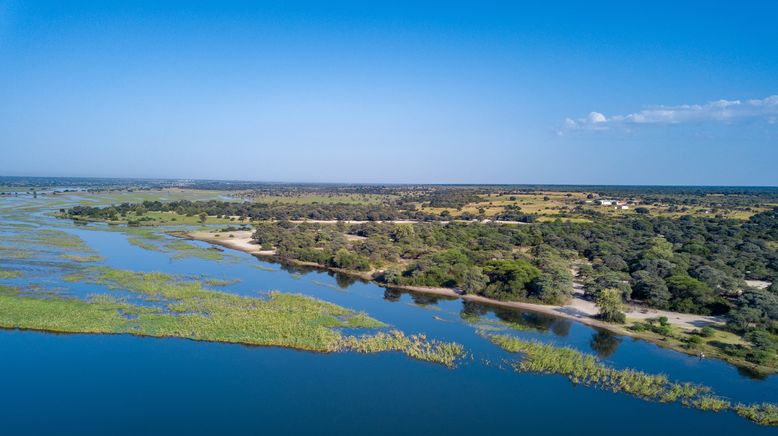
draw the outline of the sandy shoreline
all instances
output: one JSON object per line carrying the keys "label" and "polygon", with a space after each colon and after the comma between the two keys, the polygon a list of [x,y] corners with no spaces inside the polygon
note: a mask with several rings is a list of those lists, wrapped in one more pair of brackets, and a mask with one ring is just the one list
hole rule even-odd
{"label": "sandy shoreline", "polygon": [[237,231],[213,233],[204,231],[186,232],[171,232],[174,236],[206,242],[241,251],[254,255],[270,257],[276,255],[275,250],[264,250],[251,239],[252,231],[248,230],[241,230]]}
{"label": "sandy shoreline", "polygon": [[[549,315],[574,320],[592,326],[631,336],[639,336],[621,326],[603,322],[595,318],[599,311],[593,302],[583,299],[581,285],[576,283],[573,297],[567,305],[547,305],[516,301],[504,301],[471,294],[461,294],[453,289],[445,288],[410,286],[387,286],[378,282],[380,286],[421,293],[433,294],[451,298],[457,298],[489,305],[528,310]],[[209,232],[205,231],[185,232],[175,232],[175,236],[202,241],[245,252],[262,258],[276,258],[275,250],[264,250],[251,240],[252,230],[228,232]],[[642,320],[663,316],[667,317],[670,324],[687,331],[692,331],[707,325],[724,325],[724,319],[717,317],[671,312],[630,305],[626,305],[625,314],[629,320]],[[372,281],[372,274],[325,267],[316,263],[282,259],[289,263],[326,269]]]}
{"label": "sandy shoreline", "polygon": [[[259,258],[275,260],[280,262],[337,272],[367,281],[371,281],[385,288],[437,295],[445,298],[460,299],[488,305],[518,309],[571,320],[596,328],[609,331],[619,335],[645,340],[664,348],[691,355],[698,355],[697,351],[672,343],[665,338],[648,332],[638,332],[627,329],[625,325],[621,325],[606,323],[595,318],[598,312],[594,303],[582,298],[583,291],[581,283],[574,283],[573,297],[569,303],[563,306],[538,304],[515,301],[502,301],[471,294],[461,294],[452,289],[444,288],[405,286],[389,286],[374,281],[371,272],[359,272],[325,267],[315,263],[279,258],[273,250],[263,250],[251,240],[252,231],[237,231],[233,232],[171,232],[170,235],[192,240],[197,240],[249,253]],[[626,308],[627,323],[663,316],[667,317],[669,323],[679,329],[688,332],[694,331],[706,325],[721,326],[725,324],[724,318],[671,312],[652,309],[627,304]],[[764,367],[721,353],[711,353],[713,357],[726,361],[739,367],[747,368],[759,373],[771,373],[776,371],[769,367]]]}

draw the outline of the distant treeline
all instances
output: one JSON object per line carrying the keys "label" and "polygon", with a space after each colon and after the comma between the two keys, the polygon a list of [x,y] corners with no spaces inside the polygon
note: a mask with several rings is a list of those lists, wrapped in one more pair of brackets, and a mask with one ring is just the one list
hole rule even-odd
{"label": "distant treeline", "polygon": [[441,216],[428,213],[381,204],[297,204],[275,203],[231,202],[213,200],[209,201],[196,201],[182,200],[169,202],[148,201],[138,204],[125,203],[109,207],[76,206],[66,211],[67,215],[72,218],[109,219],[132,212],[141,214],[150,211],[175,212],[182,215],[192,216],[204,213],[210,216],[239,217],[250,220],[332,220],[375,221],[398,220],[418,220],[422,221],[439,220]]}

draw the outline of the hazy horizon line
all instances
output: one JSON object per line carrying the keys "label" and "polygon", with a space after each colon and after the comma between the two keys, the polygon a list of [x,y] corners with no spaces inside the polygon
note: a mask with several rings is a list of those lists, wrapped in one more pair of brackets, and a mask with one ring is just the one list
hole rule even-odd
{"label": "hazy horizon line", "polygon": [[66,179],[119,180],[152,181],[175,181],[245,183],[276,185],[348,185],[381,186],[508,186],[589,187],[656,187],[705,188],[759,188],[778,189],[778,185],[718,184],[665,184],[625,183],[621,184],[605,183],[543,183],[521,182],[502,183],[486,182],[382,182],[330,181],[306,181],[274,180],[203,178],[179,177],[140,177],[118,176],[72,176],[50,175],[45,176],[37,175],[8,175],[0,174],[0,179],[36,179],[49,178]]}

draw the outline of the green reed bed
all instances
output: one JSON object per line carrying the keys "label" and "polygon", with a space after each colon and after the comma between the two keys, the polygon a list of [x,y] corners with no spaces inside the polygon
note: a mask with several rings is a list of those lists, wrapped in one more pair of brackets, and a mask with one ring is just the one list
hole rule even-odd
{"label": "green reed bed", "polygon": [[163,243],[158,241],[164,239],[160,237],[150,238],[143,236],[135,236],[127,239],[129,243],[143,249],[150,251],[154,251],[171,254],[169,255],[175,259],[196,258],[206,260],[220,261],[228,257],[234,260],[234,257],[227,255],[220,250],[205,248],[183,241],[175,241]]}
{"label": "green reed bed", "polygon": [[239,282],[241,281],[237,279],[229,280],[210,278],[206,278],[208,279],[204,279],[204,283],[209,286],[214,287],[222,287],[231,285]]}
{"label": "green reed bed", "polygon": [[736,413],[748,419],[763,425],[778,426],[778,405],[767,403],[762,403],[760,404],[754,404],[750,405],[738,404],[735,408]]}
{"label": "green reed bed", "polygon": [[669,381],[665,375],[657,375],[631,369],[618,369],[607,366],[594,356],[581,352],[569,347],[559,347],[535,341],[528,341],[505,335],[491,335],[487,337],[494,343],[507,351],[523,354],[523,358],[517,362],[510,362],[515,371],[565,375],[572,383],[615,392],[623,392],[647,401],[672,402],[679,402],[685,406],[713,412],[735,410],[738,414],[762,425],[778,425],[778,406],[767,403],[747,406],[741,405],[733,407],[731,403],[725,399],[713,395],[709,387],[688,383],[678,383]]}
{"label": "green reed bed", "polygon": [[0,246],[0,259],[9,260],[21,260],[28,259],[34,256],[37,253],[34,251],[29,249],[12,246]]}
{"label": "green reed bed", "polygon": [[449,367],[453,367],[459,358],[463,356],[464,350],[460,344],[443,342],[434,340],[428,340],[425,335],[405,335],[402,331],[394,330],[388,333],[382,332],[371,335],[364,335],[359,337],[351,336],[343,337],[337,349],[366,353],[371,353],[387,351],[398,351],[416,359],[443,364]]}
{"label": "green reed bed", "polygon": [[14,244],[40,246],[48,248],[82,252],[92,252],[91,248],[82,241],[79,237],[60,230],[46,229],[30,229],[32,230],[20,232],[12,235],[3,236],[3,240]]}
{"label": "green reed bed", "polygon": [[692,401],[691,406],[701,410],[712,411],[717,412],[731,409],[732,407],[731,403],[728,401],[718,397],[708,395],[704,395]]}
{"label": "green reed bed", "polygon": [[64,259],[80,263],[92,263],[101,261],[103,258],[97,255],[90,255],[68,254],[63,254],[60,256]]}
{"label": "green reed bed", "polygon": [[418,359],[448,365],[454,364],[451,355],[462,347],[427,340],[422,336],[407,337],[394,333],[344,337],[340,330],[353,328],[366,329],[382,328],[386,325],[364,314],[307,296],[272,292],[259,297],[248,297],[205,289],[202,281],[186,280],[168,274],[135,272],[104,267],[91,267],[70,276],[70,280],[101,285],[109,289],[135,294],[141,301],[161,303],[153,305],[133,303],[109,294],[92,295],[88,300],[24,292],[14,287],[5,287],[0,296],[0,327],[78,333],[120,333],[156,337],[176,337],[196,340],[284,347],[323,352],[346,351],[374,352],[396,350]]}
{"label": "green reed bed", "polygon": [[21,277],[22,273],[20,271],[10,270],[6,270],[2,269],[4,270],[0,270],[0,279],[11,279]]}
{"label": "green reed bed", "polygon": [[132,245],[139,247],[148,251],[157,251],[161,252],[165,251],[163,246],[153,243],[152,243],[147,240],[143,238],[136,237],[128,238],[128,242]]}

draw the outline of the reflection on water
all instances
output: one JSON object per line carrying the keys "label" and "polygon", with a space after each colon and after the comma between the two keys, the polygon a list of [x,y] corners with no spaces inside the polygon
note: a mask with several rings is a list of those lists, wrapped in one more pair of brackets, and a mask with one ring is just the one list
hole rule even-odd
{"label": "reflection on water", "polygon": [[744,377],[754,380],[766,380],[769,376],[763,373],[755,371],[753,369],[746,367],[736,366],[738,374]]}
{"label": "reflection on water", "polygon": [[592,339],[590,343],[591,348],[600,358],[607,358],[614,354],[622,341],[621,337],[615,335],[605,330],[599,330],[592,335]]}
{"label": "reflection on water", "polygon": [[333,278],[338,287],[345,289],[350,287],[356,283],[368,283],[370,282],[357,276],[332,271],[325,268],[309,265],[302,265],[274,259],[269,259],[270,262],[279,264],[281,270],[293,275],[300,276],[313,272],[324,272],[329,276]]}
{"label": "reflection on water", "polygon": [[460,317],[466,320],[473,320],[483,318],[489,318],[491,314],[497,319],[516,329],[525,329],[534,330],[542,332],[551,332],[558,337],[566,337],[569,333],[573,322],[567,319],[550,316],[540,313],[513,308],[479,303],[470,301],[463,301],[463,305]]}
{"label": "reflection on water", "polygon": [[384,300],[394,302],[400,301],[403,295],[408,295],[414,304],[421,306],[427,306],[438,305],[442,301],[455,301],[459,298],[429,293],[416,292],[395,288],[385,288],[384,295]]}
{"label": "reflection on water", "polygon": [[[114,393],[133,388],[144,401],[122,405],[129,417],[148,414],[149,402],[159,398],[158,411],[179,405],[187,416],[214,416],[219,421],[244,426],[233,433],[259,433],[280,429],[291,421],[311,432],[359,433],[366,428],[397,429],[398,421],[407,422],[406,433],[499,433],[511,431],[512,421],[476,418],[523,413],[522,428],[554,434],[581,431],[581,424],[604,408],[611,412],[607,423],[598,425],[598,434],[621,434],[626,427],[636,435],[661,433],[671,424],[674,433],[757,434],[764,429],[727,414],[706,414],[677,407],[639,402],[621,396],[570,387],[566,379],[501,371],[492,365],[478,365],[480,356],[495,361],[520,358],[503,352],[481,336],[474,325],[483,324],[519,337],[567,346],[608,358],[611,365],[667,374],[671,379],[709,384],[719,393],[738,401],[774,401],[778,386],[774,377],[753,381],[753,374],[714,360],[701,360],[659,348],[643,341],[626,341],[622,337],[568,320],[539,313],[461,300],[445,296],[381,288],[360,278],[288,263],[272,264],[238,252],[239,262],[223,262],[201,259],[170,260],[169,254],[144,250],[128,243],[126,234],[101,224],[79,225],[11,207],[0,201],[0,222],[22,219],[78,235],[102,257],[102,261],[66,268],[58,251],[14,260],[0,257],[3,266],[23,270],[24,276],[4,283],[40,284],[40,292],[53,292],[65,286],[69,295],[83,298],[106,290],[89,283],[65,283],[64,275],[93,264],[137,271],[158,271],[188,277],[216,277],[236,282],[219,290],[255,296],[266,289],[305,294],[367,313],[407,333],[424,333],[433,338],[462,343],[476,359],[453,371],[417,362],[392,353],[354,356],[348,353],[323,355],[268,348],[250,348],[172,340],[161,341],[122,337],[68,336],[69,340],[34,333],[0,332],[0,349],[12,359],[0,359],[0,385],[8,394],[0,402],[4,433],[18,434],[37,412],[39,401],[51,397],[51,386],[67,386],[70,392],[85,392],[90,394],[61,407],[63,416],[83,417],[84,407],[112,406],[96,415],[116,417],[114,404],[127,396]],[[374,405],[390,402],[404,418],[399,420]],[[145,400],[148,387],[164,386],[163,396]],[[305,409],[305,420],[300,420],[300,397],[319,406]],[[663,417],[631,428],[635,421],[646,417]],[[559,407],[564,407],[568,420],[557,420]],[[469,414],[452,413],[467,402]],[[190,412],[200,405],[211,406],[197,415]],[[107,399],[92,405],[87,402],[91,397]],[[29,391],[34,401],[19,401]],[[68,363],[50,368],[49,361]],[[229,409],[222,407],[223,398],[229,398]],[[7,232],[31,230],[8,227]],[[123,368],[122,377],[116,377],[116,368]],[[118,385],[106,388],[106,379]],[[125,297],[120,291],[111,291],[116,296]],[[321,419],[311,419],[319,410]],[[163,237],[165,229],[154,230]],[[71,377],[77,370],[83,377]]]}

